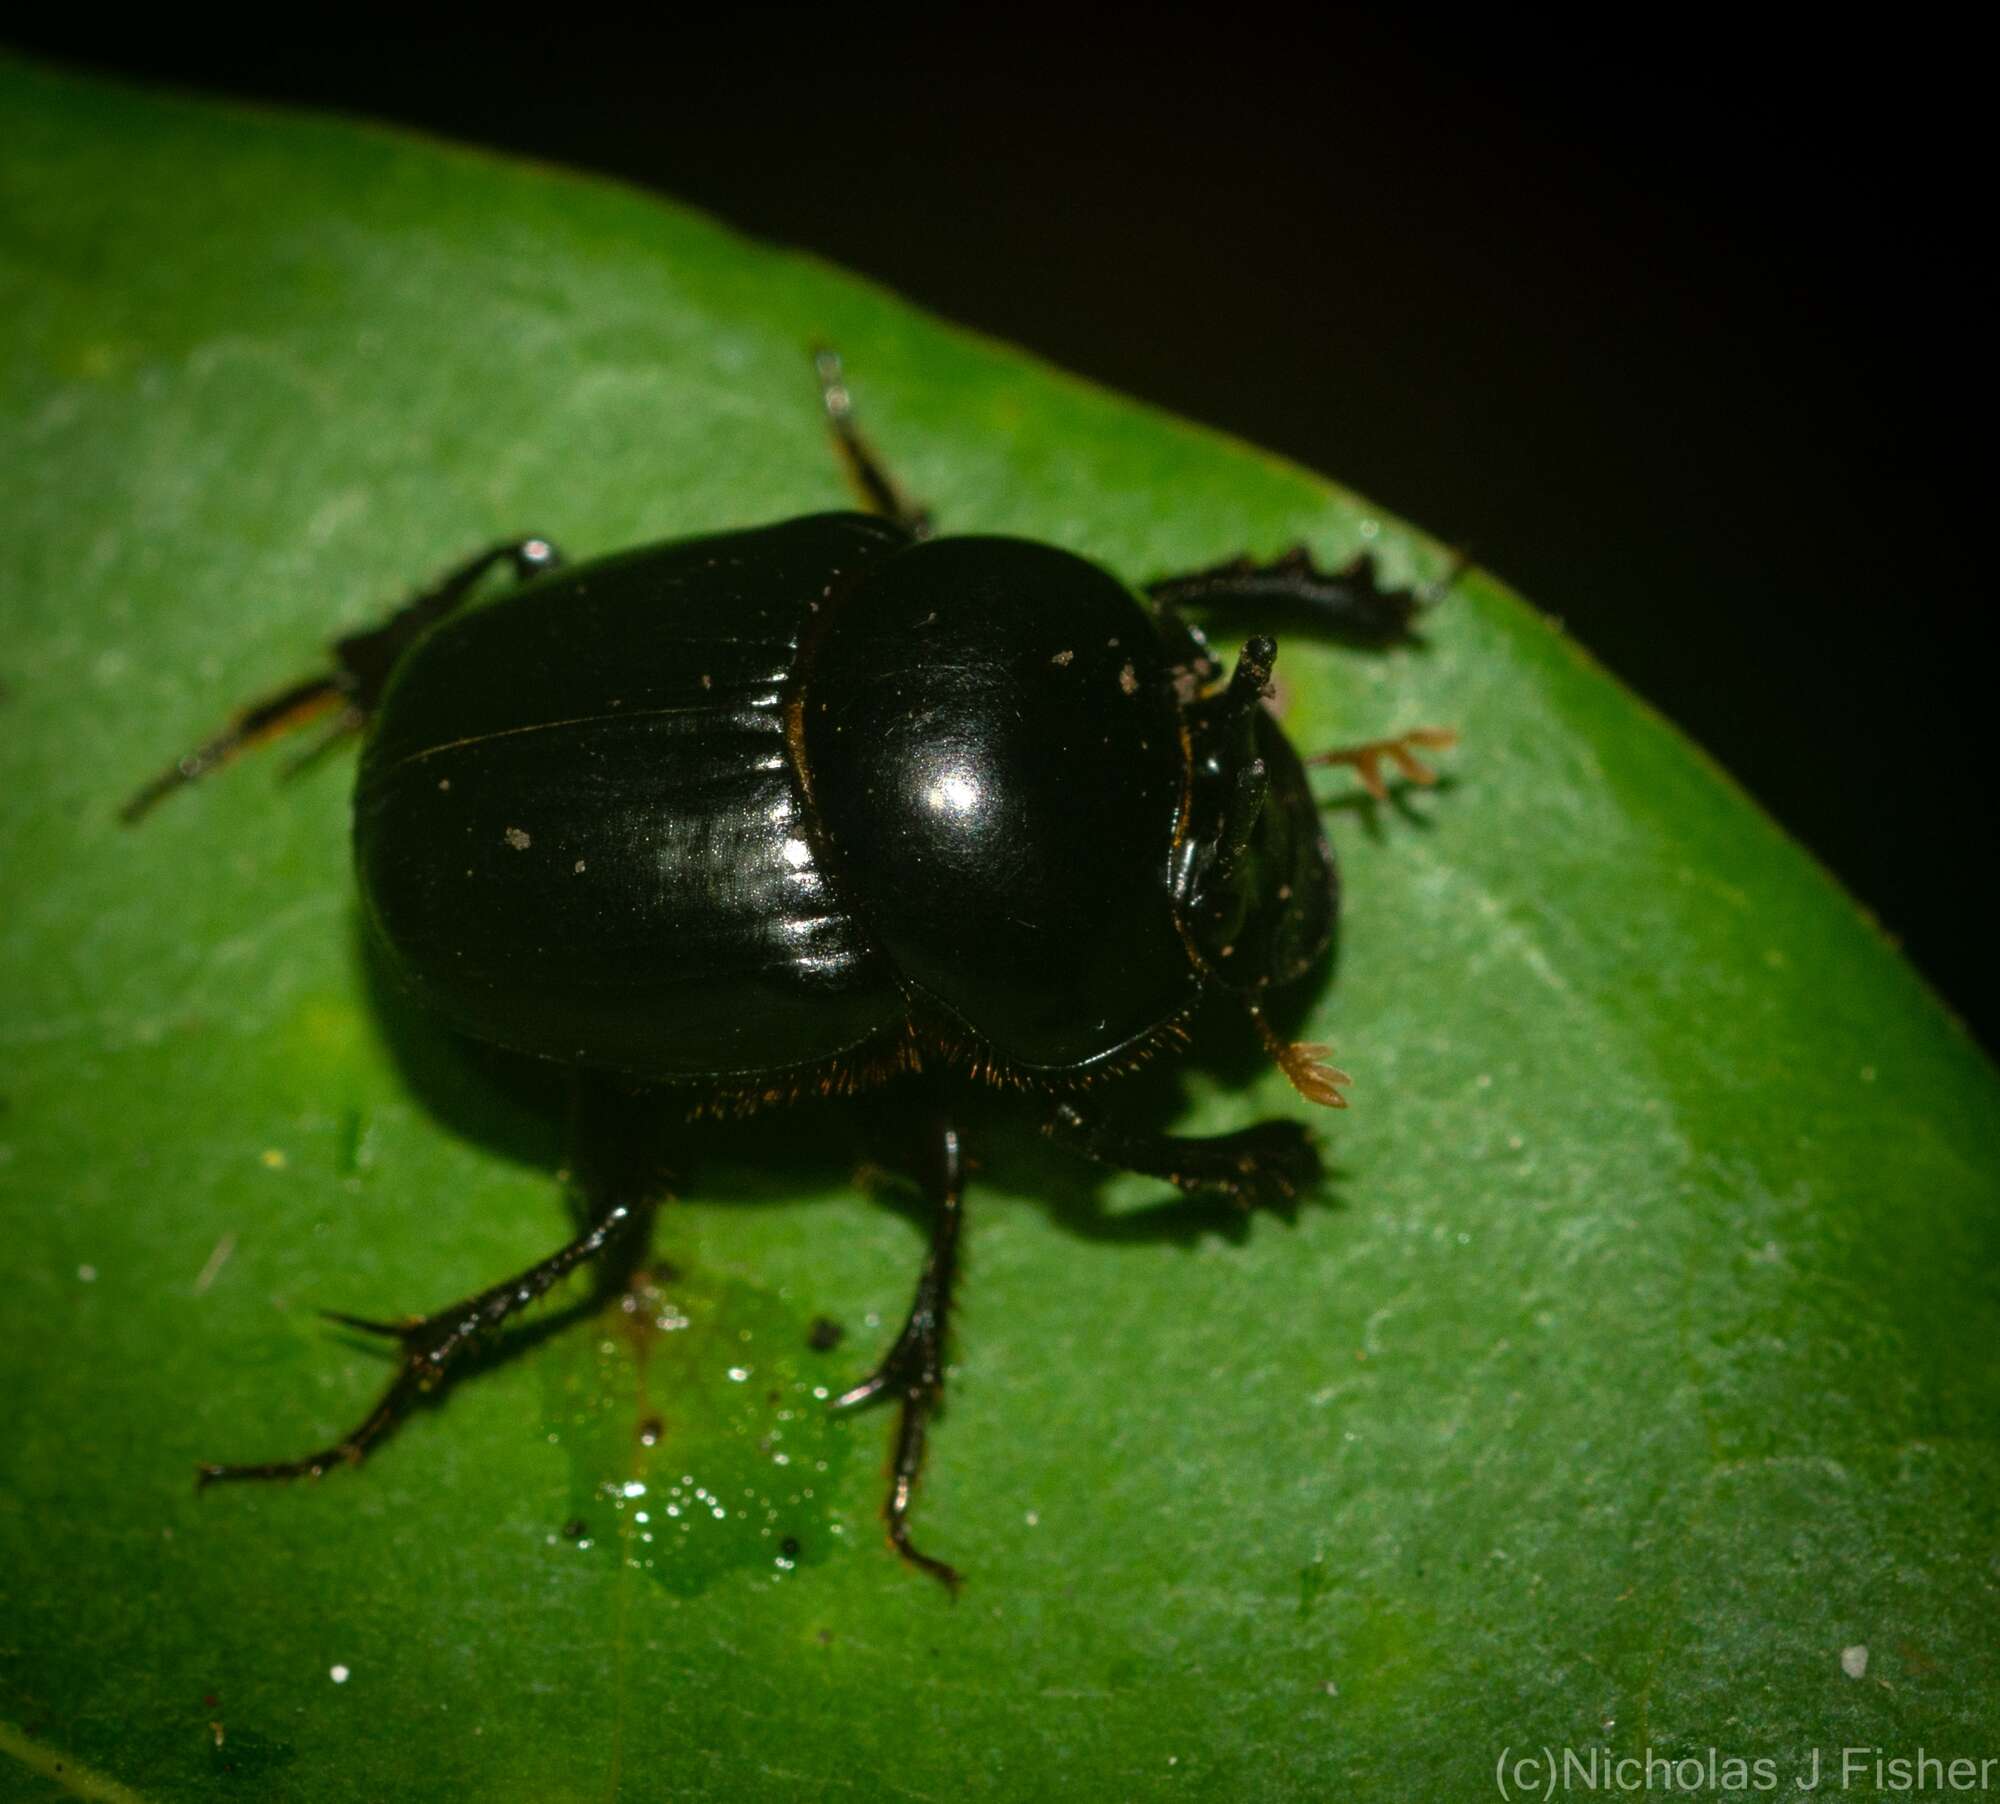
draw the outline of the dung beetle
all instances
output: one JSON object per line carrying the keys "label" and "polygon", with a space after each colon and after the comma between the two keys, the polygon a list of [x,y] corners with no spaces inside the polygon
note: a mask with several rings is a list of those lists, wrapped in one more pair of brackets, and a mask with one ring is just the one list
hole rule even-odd
{"label": "dung beetle", "polygon": [[[1306,766],[1345,762],[1380,796],[1385,765],[1428,783],[1417,749],[1451,743],[1438,728],[1300,758],[1268,707],[1276,644],[1251,636],[1227,673],[1188,614],[1290,611],[1336,639],[1381,646],[1409,637],[1419,596],[1380,586],[1368,556],[1326,573],[1301,550],[1266,565],[1242,558],[1131,590],[1081,556],[1019,538],[935,536],[858,432],[837,357],[817,353],[823,410],[864,512],[821,514],[567,565],[541,536],[500,545],[457,567],[380,625],[337,641],[329,668],[250,707],[125,805],[128,820],[252,746],[315,719],[364,737],[352,818],[360,897],[386,963],[424,1005],[464,1034],[712,1114],[924,1080],[926,1187],[935,1224],[908,1321],[880,1364],[835,1407],[892,1397],[900,1405],[885,1519],[900,1556],[955,1588],[958,1574],[911,1543],[909,1518],[929,1421],[939,1402],[966,1167],[950,1097],[971,1083],[1017,1092],[1053,1137],[1098,1161],[1254,1207],[1292,1199],[1319,1171],[1303,1128],[1279,1119],[1209,1139],[1133,1132],[1099,1113],[1114,1080],[1185,1040],[1185,1021],[1204,996],[1233,997],[1302,1096],[1337,1108],[1344,1079],[1319,1046],[1288,1043],[1266,1019],[1266,997],[1308,973],[1330,942],[1339,887]],[[294,1460],[200,1467],[200,1481],[295,1478],[360,1461],[415,1399],[444,1385],[482,1338],[577,1267],[643,1243],[658,1189],[631,1176],[587,1186],[587,1230],[520,1274],[422,1318],[333,1318],[397,1342],[400,1366],[374,1410],[340,1442]],[[502,570],[517,587],[466,607]]]}

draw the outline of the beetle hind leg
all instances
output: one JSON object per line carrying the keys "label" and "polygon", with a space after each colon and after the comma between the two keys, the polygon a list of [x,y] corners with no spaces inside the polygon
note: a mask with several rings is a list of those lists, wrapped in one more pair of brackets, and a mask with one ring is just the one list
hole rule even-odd
{"label": "beetle hind leg", "polygon": [[129,825],[137,821],[174,790],[191,783],[232,761],[244,749],[299,728],[337,709],[347,710],[347,698],[338,675],[303,680],[240,711],[227,726],[148,781],[121,806],[120,819]]}
{"label": "beetle hind leg", "polygon": [[437,1394],[464,1369],[466,1358],[513,1314],[542,1297],[566,1274],[631,1242],[650,1218],[651,1203],[620,1201],[604,1206],[590,1227],[553,1254],[519,1274],[431,1315],[391,1323],[325,1311],[331,1321],[398,1341],[402,1365],[365,1419],[339,1441],[296,1459],[248,1464],[203,1464],[198,1467],[198,1489],[219,1482],[315,1478],[340,1465],[357,1465],[416,1403]]}
{"label": "beetle hind leg", "polygon": [[223,767],[244,751],[330,716],[328,733],[291,766],[294,771],[310,763],[333,744],[359,730],[378,701],[397,660],[426,629],[456,609],[491,571],[506,563],[517,581],[560,565],[560,555],[547,539],[532,536],[498,545],[457,566],[376,627],[342,637],[332,647],[332,668],[321,675],[303,679],[238,711],[225,727],[143,785],[120,809],[120,819],[131,825],[167,796]]}
{"label": "beetle hind leg", "polygon": [[833,1401],[834,1409],[848,1409],[892,1396],[898,1403],[898,1419],[884,1516],[889,1543],[904,1561],[938,1579],[956,1596],[962,1576],[947,1563],[919,1550],[911,1539],[909,1519],[924,1460],[929,1424],[943,1400],[945,1343],[952,1286],[956,1273],[963,1187],[963,1160],[957,1132],[947,1125],[940,1128],[932,1149],[934,1165],[927,1182],[937,1209],[930,1246],[907,1321],[883,1360],[871,1375]]}

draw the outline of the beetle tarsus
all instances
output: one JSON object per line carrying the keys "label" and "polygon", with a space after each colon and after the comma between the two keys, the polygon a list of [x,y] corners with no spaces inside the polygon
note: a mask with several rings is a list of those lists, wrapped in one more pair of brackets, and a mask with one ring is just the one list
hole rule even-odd
{"label": "beetle tarsus", "polygon": [[170,794],[224,767],[243,751],[259,743],[284,734],[321,717],[345,701],[345,692],[337,675],[305,679],[242,710],[229,725],[151,779],[121,806],[118,818],[127,825],[134,824]]}
{"label": "beetle tarsus", "polygon": [[412,1371],[406,1368],[385,1392],[368,1418],[342,1441],[305,1456],[285,1461],[237,1464],[198,1464],[196,1486],[198,1493],[216,1482],[279,1481],[306,1478],[317,1480],[339,1465],[358,1466],[370,1450],[425,1388]]}
{"label": "beetle tarsus", "polygon": [[890,475],[878,455],[854,423],[852,394],[846,382],[839,353],[828,345],[816,345],[813,350],[814,371],[819,379],[823,409],[851,483],[867,510],[898,523],[919,540],[931,536],[932,522],[928,510],[914,502]]}
{"label": "beetle tarsus", "polygon": [[892,1468],[892,1487],[885,1513],[888,1542],[902,1560],[940,1581],[955,1600],[963,1583],[962,1575],[950,1564],[918,1549],[910,1538],[908,1518],[924,1456],[928,1422],[938,1397],[935,1391],[921,1401],[907,1395],[899,1415],[897,1439]]}
{"label": "beetle tarsus", "polygon": [[890,1465],[890,1488],[883,1510],[888,1542],[901,1559],[940,1580],[955,1596],[963,1580],[955,1568],[916,1547],[911,1538],[909,1520],[925,1457],[929,1424],[942,1399],[942,1311],[920,1297],[909,1322],[881,1366],[866,1379],[833,1401],[836,1409],[855,1408],[891,1395],[898,1401],[897,1429]]}

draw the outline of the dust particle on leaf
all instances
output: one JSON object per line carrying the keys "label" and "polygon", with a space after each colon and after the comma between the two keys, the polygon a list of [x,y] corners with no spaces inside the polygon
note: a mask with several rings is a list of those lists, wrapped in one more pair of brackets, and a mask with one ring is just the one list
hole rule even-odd
{"label": "dust particle on leaf", "polygon": [[809,1346],[813,1351],[828,1352],[838,1346],[844,1337],[844,1329],[840,1324],[823,1315],[814,1319],[810,1326],[807,1337]]}

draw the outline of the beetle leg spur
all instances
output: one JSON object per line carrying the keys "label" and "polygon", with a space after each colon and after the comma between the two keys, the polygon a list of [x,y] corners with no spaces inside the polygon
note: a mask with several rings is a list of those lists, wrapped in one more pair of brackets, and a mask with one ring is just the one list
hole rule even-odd
{"label": "beetle leg spur", "polygon": [[941,1123],[933,1139],[925,1184],[936,1209],[931,1242],[905,1325],[874,1373],[833,1401],[836,1409],[846,1409],[894,1396],[899,1413],[884,1514],[890,1544],[903,1560],[939,1579],[955,1596],[962,1578],[952,1566],[917,1549],[910,1539],[909,1517],[923,1462],[929,1421],[942,1403],[947,1322],[957,1264],[965,1167],[958,1132],[948,1123]]}
{"label": "beetle leg spur", "polygon": [[1301,1124],[1273,1119],[1227,1135],[1198,1138],[1131,1132],[1088,1116],[1071,1102],[1059,1103],[1044,1129],[1050,1136],[1100,1164],[1165,1180],[1188,1194],[1221,1194],[1245,1210],[1286,1207],[1316,1184],[1322,1168],[1315,1147]]}
{"label": "beetle leg spur", "polygon": [[332,670],[293,684],[240,710],[225,728],[150,780],[121,807],[120,818],[128,824],[136,822],[169,794],[217,770],[249,748],[330,716],[330,725],[322,741],[296,761],[294,770],[310,763],[328,747],[359,730],[378,701],[390,673],[403,652],[433,624],[458,608],[488,574],[505,563],[518,582],[561,565],[561,556],[546,538],[532,536],[497,545],[456,567],[381,624],[336,640],[332,648]]}

